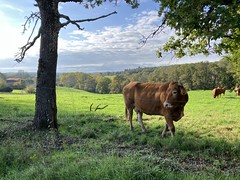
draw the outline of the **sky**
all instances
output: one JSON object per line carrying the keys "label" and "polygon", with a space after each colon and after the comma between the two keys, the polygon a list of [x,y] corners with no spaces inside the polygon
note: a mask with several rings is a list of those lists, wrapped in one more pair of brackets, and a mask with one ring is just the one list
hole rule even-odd
{"label": "sky", "polygon": [[[133,9],[122,0],[117,2],[119,4],[107,3],[93,9],[85,9],[82,4],[72,3],[59,3],[59,12],[68,16],[73,20],[82,19],[94,18],[117,11],[117,13],[106,18],[91,22],[80,23],[80,26],[85,30],[78,30],[76,26],[70,25],[60,30],[58,42],[58,61],[57,72],[84,72],[88,73],[122,71],[126,69],[131,69],[139,67],[150,67],[189,63],[194,63],[202,61],[207,61],[211,62],[220,60],[222,58],[216,55],[211,55],[207,57],[202,55],[191,57],[185,57],[178,59],[171,55],[163,55],[163,58],[156,58],[156,50],[167,41],[170,36],[175,33],[168,28],[162,33],[150,39],[144,46],[141,42],[142,37],[147,36],[157,28],[161,21],[158,15],[159,5],[150,0],[140,0],[140,8]],[[23,35],[23,26],[27,17],[33,12],[37,12],[38,8],[34,6],[35,0],[26,0],[22,1],[18,0],[0,0],[0,20],[1,24],[0,33],[0,72],[18,72],[19,70],[27,72],[37,72],[40,42],[39,39],[36,43],[27,53],[24,60],[20,63],[14,61],[16,55],[19,50],[27,41],[31,33],[33,23],[29,25],[27,30]],[[37,34],[37,30],[33,36]]]}

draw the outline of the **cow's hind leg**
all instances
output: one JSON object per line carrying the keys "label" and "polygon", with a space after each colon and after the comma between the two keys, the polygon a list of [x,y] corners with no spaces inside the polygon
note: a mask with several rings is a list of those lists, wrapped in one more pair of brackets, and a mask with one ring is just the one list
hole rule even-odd
{"label": "cow's hind leg", "polygon": [[137,114],[137,118],[142,130],[142,132],[146,133],[145,132],[147,131],[143,123],[142,118],[143,113],[138,111]]}
{"label": "cow's hind leg", "polygon": [[132,122],[133,112],[133,108],[129,108],[128,111],[128,116],[130,124],[130,130],[133,131],[134,130]]}
{"label": "cow's hind leg", "polygon": [[166,122],[164,130],[162,132],[162,138],[166,137],[166,132],[169,131],[167,123]]}

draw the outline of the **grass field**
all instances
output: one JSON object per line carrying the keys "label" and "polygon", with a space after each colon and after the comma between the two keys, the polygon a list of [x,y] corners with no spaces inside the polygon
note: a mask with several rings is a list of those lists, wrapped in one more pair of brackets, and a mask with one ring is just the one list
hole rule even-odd
{"label": "grass field", "polygon": [[[32,128],[31,123],[34,113],[35,96],[31,94],[25,94],[20,91],[15,91],[10,94],[0,93],[0,179],[101,179],[200,179],[240,179],[240,97],[236,97],[234,93],[227,91],[225,97],[214,99],[211,95],[211,91],[189,91],[189,101],[185,108],[185,115],[179,122],[175,123],[176,129],[176,136],[172,139],[169,134],[165,139],[161,139],[161,133],[164,127],[165,122],[163,117],[143,115],[148,132],[143,134],[137,121],[134,121],[135,132],[130,132],[129,127],[129,122],[124,119],[124,106],[122,94],[112,94],[108,95],[94,94],[78,90],[61,87],[57,89],[58,115],[59,130],[37,131]],[[108,104],[107,108],[95,110],[97,106],[101,108]],[[92,111],[89,110],[92,103]]]}

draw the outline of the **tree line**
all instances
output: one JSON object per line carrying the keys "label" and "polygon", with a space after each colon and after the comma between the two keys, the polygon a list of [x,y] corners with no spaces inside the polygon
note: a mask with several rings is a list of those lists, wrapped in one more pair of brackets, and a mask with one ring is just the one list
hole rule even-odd
{"label": "tree line", "polygon": [[198,63],[177,65],[167,66],[154,67],[142,68],[130,69],[120,72],[112,72],[96,74],[89,74],[80,72],[60,74],[57,83],[59,86],[63,86],[70,87],[91,92],[103,94],[114,93],[122,93],[122,89],[124,85],[131,81],[148,82],[157,82],[178,81],[182,83],[187,89],[192,90],[207,90],[212,89],[216,87],[223,86],[229,89],[237,84],[237,80],[234,76],[234,73],[230,70],[232,70],[232,66],[230,62],[225,60],[222,60],[218,62],[202,62]]}
{"label": "tree line", "polygon": [[[203,62],[190,64],[174,65],[170,66],[150,67],[143,68],[129,69],[119,72],[110,72],[94,74],[90,74],[81,72],[58,74],[57,83],[58,86],[62,86],[74,88],[90,92],[104,94],[112,93],[113,94],[118,93],[122,93],[122,89],[124,85],[131,81],[148,82],[157,82],[178,81],[182,83],[187,89],[192,90],[207,90],[212,89],[216,87],[224,86],[229,89],[238,84],[239,80],[233,72],[233,68],[231,62],[226,60],[222,60],[220,61],[211,63],[209,62]],[[29,86],[34,87],[35,85],[36,77],[29,74],[25,72],[19,72],[15,74],[6,74],[0,73],[0,91],[3,91],[15,89],[24,89]],[[19,78],[22,80],[9,86],[5,80],[10,77],[15,78]]]}

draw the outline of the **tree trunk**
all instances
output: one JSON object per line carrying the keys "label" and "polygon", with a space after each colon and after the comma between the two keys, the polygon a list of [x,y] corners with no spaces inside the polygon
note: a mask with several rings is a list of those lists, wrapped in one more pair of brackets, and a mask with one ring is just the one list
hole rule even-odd
{"label": "tree trunk", "polygon": [[40,11],[41,21],[41,33],[40,50],[40,54],[37,75],[36,98],[35,111],[34,124],[37,129],[58,128],[57,119],[56,91],[56,72],[58,52],[57,53],[58,45],[58,36],[60,28],[60,25],[58,13],[58,3],[53,0],[36,0]]}

